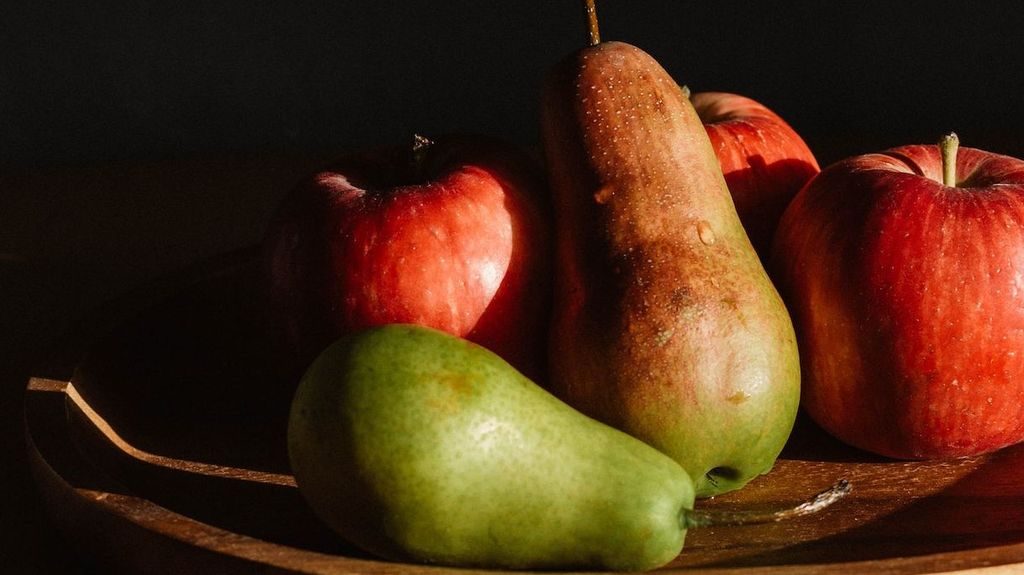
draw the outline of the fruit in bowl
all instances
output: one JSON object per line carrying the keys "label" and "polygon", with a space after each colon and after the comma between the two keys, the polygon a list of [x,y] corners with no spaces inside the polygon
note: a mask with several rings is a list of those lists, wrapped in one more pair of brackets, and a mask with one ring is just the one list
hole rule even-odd
{"label": "fruit in bowl", "polygon": [[413,325],[388,325],[365,330],[333,343],[311,364],[296,392],[288,428],[289,453],[299,490],[319,516],[345,538],[373,554],[394,560],[460,566],[521,569],[588,568],[646,570],[667,563],[681,551],[686,531],[685,514],[694,507],[693,483],[680,465],[643,442],[580,414],[528,379],[490,351],[440,331]]}
{"label": "fruit in bowl", "polygon": [[732,93],[707,91],[692,93],[690,99],[707,132],[731,194],[739,217],[755,249],[763,261],[767,260],[776,228],[784,210],[803,185],[820,171],[816,158],[801,136],[780,116],[761,103],[750,98]]}
{"label": "fruit in bowl", "polygon": [[550,269],[549,223],[541,173],[525,153],[510,144],[479,136],[451,136],[431,141],[419,137],[414,144],[351,154],[303,181],[285,197],[264,238],[263,257],[269,306],[288,346],[293,371],[301,370],[335,338],[371,326],[392,323],[416,323],[465,337],[491,349],[534,378],[542,377]]}
{"label": "fruit in bowl", "polygon": [[799,398],[798,354],[791,321],[740,221],[706,131],[686,95],[658,62],[639,48],[622,42],[602,42],[592,23],[591,44],[565,57],[548,75],[542,99],[542,133],[555,212],[556,273],[550,345],[550,388],[562,399],[587,414],[642,439],[676,459],[695,480],[698,497],[711,496],[741,487],[772,467],[794,424]]}
{"label": "fruit in bowl", "polygon": [[676,461],[636,438],[583,415],[535,384],[489,350],[441,331],[414,325],[387,325],[367,329],[338,339],[316,358],[302,378],[291,406],[287,436],[289,457],[298,488],[316,515],[345,539],[371,554],[391,560],[474,568],[647,570],[665,565],[680,553],[689,528],[772,522],[819,512],[843,497],[851,487],[844,481],[796,506],[776,510],[732,508],[721,511],[694,509],[694,481]]}
{"label": "fruit in bowl", "polygon": [[940,145],[912,145],[849,158],[825,168],[794,200],[780,223],[772,254],[778,280],[796,324],[804,375],[803,403],[807,411],[824,429],[851,445],[893,458],[946,458],[982,454],[1024,440],[1024,225],[1024,160],[958,145],[955,136],[947,136]]}

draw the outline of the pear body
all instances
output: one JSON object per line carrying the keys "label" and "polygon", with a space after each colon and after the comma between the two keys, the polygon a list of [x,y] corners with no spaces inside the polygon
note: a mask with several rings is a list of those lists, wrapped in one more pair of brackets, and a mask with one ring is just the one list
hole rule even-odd
{"label": "pear body", "polygon": [[468,567],[524,569],[593,568],[623,570],[651,569],[669,562],[681,551],[685,534],[680,518],[694,503],[693,483],[680,465],[646,444],[572,409],[485,348],[429,328],[390,324],[339,340],[320,355],[303,377],[293,402],[288,431],[289,454],[298,487],[316,513],[347,540],[369,552],[388,559]]}
{"label": "pear body", "polygon": [[728,491],[771,469],[793,426],[799,402],[799,362],[791,319],[744,232],[707,135],[690,102],[670,75],[649,55],[632,45],[607,41],[581,50],[559,63],[546,80],[542,104],[543,139],[556,216],[555,302],[549,349],[551,391],[577,409],[645,441],[674,458],[694,477],[699,498]]}

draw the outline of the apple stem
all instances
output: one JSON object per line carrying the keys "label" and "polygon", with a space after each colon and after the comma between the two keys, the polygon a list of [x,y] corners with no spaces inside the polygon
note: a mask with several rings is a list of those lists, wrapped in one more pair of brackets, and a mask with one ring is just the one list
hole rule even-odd
{"label": "apple stem", "polygon": [[796,506],[779,510],[765,511],[750,511],[684,510],[681,517],[681,525],[687,529],[696,527],[719,526],[731,526],[772,523],[817,513],[845,497],[853,487],[847,479],[841,479],[829,488]]}
{"label": "apple stem", "polygon": [[956,172],[957,174],[957,154],[959,146],[959,139],[956,133],[951,133],[942,137],[939,144],[942,166],[942,170],[943,184],[950,187],[955,187],[957,183]]}
{"label": "apple stem", "polygon": [[429,149],[435,142],[419,134],[414,134],[413,139],[412,154],[413,170],[418,179],[422,174],[426,155]]}
{"label": "apple stem", "polygon": [[584,0],[584,7],[587,20],[588,42],[590,46],[594,46],[600,43],[600,36],[596,9],[595,0]]}

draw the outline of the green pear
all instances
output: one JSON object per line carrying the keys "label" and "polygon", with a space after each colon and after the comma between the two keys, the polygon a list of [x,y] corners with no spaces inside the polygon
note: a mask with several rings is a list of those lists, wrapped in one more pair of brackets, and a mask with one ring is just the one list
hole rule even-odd
{"label": "green pear", "polygon": [[425,327],[388,324],[339,340],[323,352],[303,376],[293,401],[288,428],[289,453],[297,485],[315,513],[345,539],[371,553],[391,560],[471,567],[525,569],[593,568],[619,570],[649,570],[671,561],[682,549],[689,512],[694,502],[693,482],[681,466],[645,443],[577,412],[525,377],[493,353],[468,341]]}
{"label": "green pear", "polygon": [[636,46],[620,42],[601,42],[591,19],[591,44],[570,55],[552,70],[545,83],[542,104],[543,139],[556,216],[555,302],[550,339],[550,388],[555,395],[586,414],[648,442],[680,463],[695,480],[698,498],[736,489],[771,469],[792,430],[799,403],[799,361],[792,321],[743,229],[707,133],[685,93],[656,60]]}

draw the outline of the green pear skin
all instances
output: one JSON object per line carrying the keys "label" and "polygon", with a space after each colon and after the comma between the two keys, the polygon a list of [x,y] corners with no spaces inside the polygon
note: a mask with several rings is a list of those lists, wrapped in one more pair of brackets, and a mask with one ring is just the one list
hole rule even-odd
{"label": "green pear skin", "polygon": [[645,443],[579,413],[524,376],[487,349],[430,328],[389,324],[335,342],[313,363],[301,381],[292,404],[288,432],[289,457],[299,489],[317,515],[344,538],[367,551],[387,559],[454,566],[517,569],[568,569],[648,570],[665,564],[680,554],[686,533],[682,517],[694,503],[693,483],[681,466]]}
{"label": "green pear skin", "polygon": [[602,42],[573,53],[552,70],[545,83],[542,102],[542,132],[556,216],[555,302],[549,347],[550,387],[554,394],[581,411],[645,441],[677,460],[695,480],[698,498],[736,489],[772,468],[793,427],[799,403],[800,372],[796,341],[790,317],[744,232],[707,135],[689,100],[670,76],[648,53],[623,42]]}

